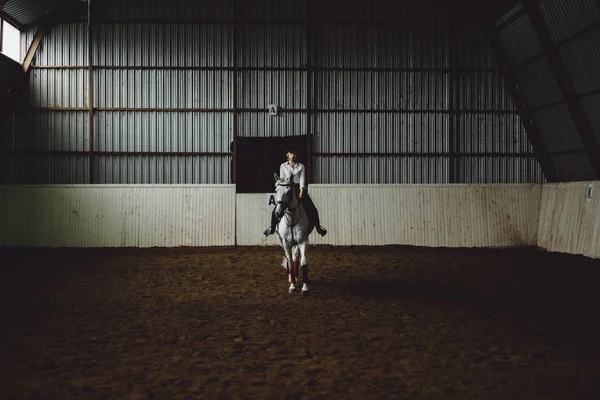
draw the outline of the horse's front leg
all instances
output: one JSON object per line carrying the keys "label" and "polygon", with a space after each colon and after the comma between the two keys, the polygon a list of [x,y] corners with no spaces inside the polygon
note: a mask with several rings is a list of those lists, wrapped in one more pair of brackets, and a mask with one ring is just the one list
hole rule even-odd
{"label": "horse's front leg", "polygon": [[295,280],[294,284],[297,284],[298,276],[299,276],[298,272],[300,260],[299,247],[295,244],[293,247],[292,245],[293,265],[293,269]]}
{"label": "horse's front leg", "polygon": [[298,244],[300,251],[301,258],[300,262],[302,271],[302,280],[303,284],[302,291],[302,295],[306,295],[309,293],[308,282],[309,284],[308,266],[307,243],[308,242],[304,241]]}
{"label": "horse's front leg", "polygon": [[295,290],[295,286],[296,278],[294,273],[294,269],[292,251],[292,247],[288,243],[284,243],[284,249],[287,260],[287,269],[289,280],[290,285],[288,290],[290,293],[294,291]]}
{"label": "horse's front leg", "polygon": [[[284,251],[285,253],[285,245],[282,236],[280,235],[278,229],[277,231],[276,229],[275,234],[279,241],[281,247]],[[286,274],[288,270],[287,261],[287,256],[284,255],[284,256],[281,263],[282,267],[286,272]]]}

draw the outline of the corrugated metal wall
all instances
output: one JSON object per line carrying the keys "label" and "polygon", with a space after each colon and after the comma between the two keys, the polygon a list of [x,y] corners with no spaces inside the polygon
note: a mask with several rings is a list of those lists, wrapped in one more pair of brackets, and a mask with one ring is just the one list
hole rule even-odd
{"label": "corrugated metal wall", "polygon": [[[312,50],[314,61],[314,113],[311,117],[315,146],[315,181],[322,183],[346,183],[535,182],[543,181],[543,176],[495,63],[488,43],[477,33],[464,31],[443,20],[431,21],[432,16],[413,8],[387,25],[369,24],[374,7],[353,14],[352,10],[360,10],[360,5],[354,5],[337,17],[337,23],[321,20],[316,35],[318,39]],[[356,15],[363,15],[362,23],[349,24]]]}
{"label": "corrugated metal wall", "polygon": [[[49,247],[145,247],[259,245],[277,245],[274,235],[266,238],[260,232],[269,219],[270,211],[265,194],[236,194],[234,185],[100,185],[13,185],[0,187],[0,246]],[[536,244],[542,185],[332,185],[314,184],[312,195],[321,212],[322,222],[330,231],[324,238],[314,234],[310,240],[315,244],[350,245],[374,245],[397,244],[440,247],[531,246]]]}
{"label": "corrugated metal wall", "polygon": [[540,216],[538,247],[551,251],[573,254],[580,254],[594,258],[600,258],[600,182],[595,180],[590,182],[579,182],[548,184],[544,185]]}
{"label": "corrugated metal wall", "polygon": [[[395,244],[442,247],[521,246],[538,246],[548,250],[600,258],[600,234],[599,181],[556,184],[510,185],[313,185],[311,194],[320,211],[322,222],[330,232],[326,237],[311,236],[312,244],[353,245],[376,245]],[[277,245],[274,236],[266,238],[259,232],[268,222],[271,210],[265,194],[235,194],[235,185],[45,185],[23,186],[0,186],[0,246],[59,247],[143,247],[251,245]]]}
{"label": "corrugated metal wall", "polygon": [[235,244],[235,185],[70,185],[46,185],[24,186],[13,185],[0,187],[0,246],[39,247],[144,247],[201,246],[227,246]]}
{"label": "corrugated metal wall", "polygon": [[[232,183],[230,146],[235,137],[264,137],[309,134],[313,144],[313,183],[432,183],[541,182],[544,178],[495,63],[488,43],[477,32],[467,32],[419,7],[405,8],[387,1],[350,2],[306,0],[287,2],[268,0],[237,1],[139,0],[124,2],[107,2],[105,8],[92,8],[93,116],[89,116],[88,26],[84,23],[62,25],[51,30],[42,43],[30,75],[28,107],[14,117],[1,148],[10,172],[3,175],[2,183]],[[278,104],[279,116],[268,116],[267,104]],[[24,47],[31,42],[34,30],[25,36]]]}
{"label": "corrugated metal wall", "polygon": [[500,36],[520,85],[520,89],[527,102],[527,111],[537,129],[529,134],[542,136],[542,152],[549,154],[550,166],[556,173],[556,181],[580,181],[600,178],[600,125],[598,117],[600,77],[600,4],[594,0],[523,0],[510,12],[496,21],[496,26],[500,31]]}
{"label": "corrugated metal wall", "polygon": [[[330,231],[324,238],[314,233],[310,239],[312,244],[351,245],[379,245],[396,244],[439,247],[477,247],[532,246],[536,245],[542,189],[541,184],[495,185],[430,184],[424,185],[336,185],[316,184],[311,187],[311,196],[319,208],[322,224]],[[268,224],[271,209],[264,194],[239,194],[237,204],[237,236],[239,245],[277,245],[277,239],[273,236],[266,238],[260,234],[258,228]]]}

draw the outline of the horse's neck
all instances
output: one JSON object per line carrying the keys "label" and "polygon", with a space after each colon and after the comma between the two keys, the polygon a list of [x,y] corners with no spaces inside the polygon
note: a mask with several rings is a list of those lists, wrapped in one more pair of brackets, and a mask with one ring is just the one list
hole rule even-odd
{"label": "horse's neck", "polygon": [[290,204],[287,211],[288,211],[293,214],[295,212],[298,210],[300,204],[299,202],[299,198],[294,188],[293,190],[292,194],[292,198],[290,202]]}
{"label": "horse's neck", "polygon": [[291,228],[296,229],[299,221],[301,217],[301,213],[300,208],[301,204],[298,197],[295,191],[292,196],[292,201],[291,199],[290,204],[285,212],[286,216],[285,218],[287,222],[286,222]]}

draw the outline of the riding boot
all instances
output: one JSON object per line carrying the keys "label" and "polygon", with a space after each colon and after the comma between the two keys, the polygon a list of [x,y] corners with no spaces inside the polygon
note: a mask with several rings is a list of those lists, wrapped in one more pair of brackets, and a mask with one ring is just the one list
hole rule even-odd
{"label": "riding boot", "polygon": [[263,232],[265,236],[268,236],[274,233],[275,232],[275,228],[277,223],[277,219],[275,215],[275,210],[273,210],[271,217],[271,225]]}
{"label": "riding boot", "polygon": [[320,220],[318,212],[315,206],[314,210],[314,214],[313,216],[314,220],[315,228],[317,231],[321,236],[325,236],[327,234],[327,230],[320,224]]}
{"label": "riding boot", "polygon": [[322,236],[326,235],[327,234],[327,230],[322,226],[320,224],[318,217],[317,218],[317,222],[315,225],[315,227],[318,233]]}
{"label": "riding boot", "polygon": [[306,193],[302,199],[310,222],[315,226],[315,228],[320,235],[323,236],[327,234],[327,230],[321,226],[318,211],[311,198]]}

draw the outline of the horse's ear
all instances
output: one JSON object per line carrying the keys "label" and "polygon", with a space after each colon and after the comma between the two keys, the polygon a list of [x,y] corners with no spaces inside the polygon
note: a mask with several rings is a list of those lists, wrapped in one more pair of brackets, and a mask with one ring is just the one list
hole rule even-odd
{"label": "horse's ear", "polygon": [[274,177],[275,181],[278,181],[279,179],[278,175],[275,173],[274,172]]}

